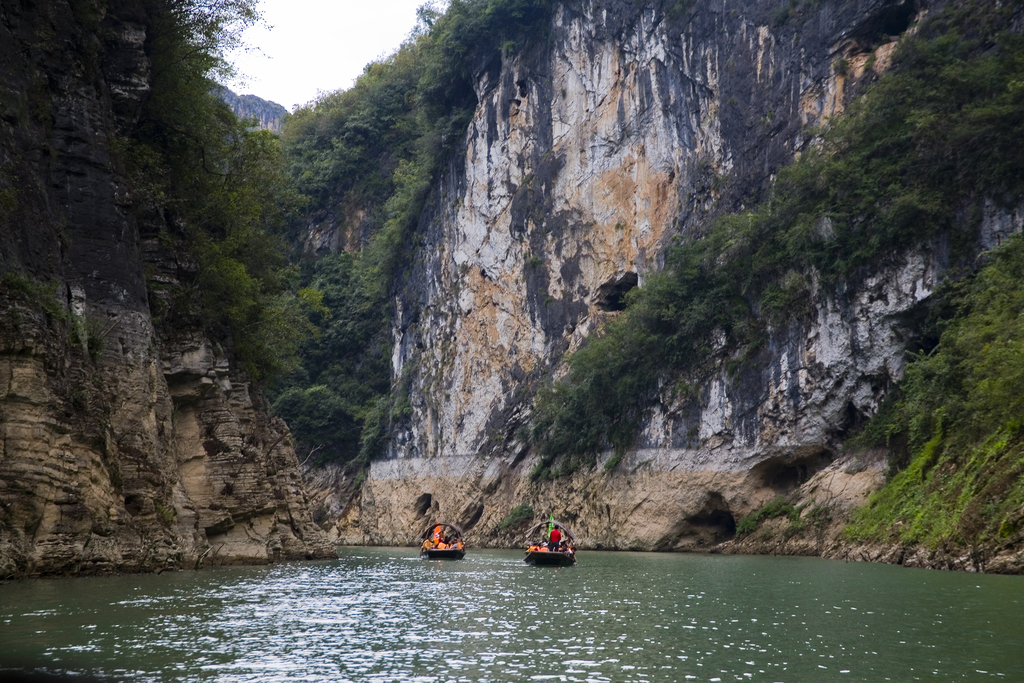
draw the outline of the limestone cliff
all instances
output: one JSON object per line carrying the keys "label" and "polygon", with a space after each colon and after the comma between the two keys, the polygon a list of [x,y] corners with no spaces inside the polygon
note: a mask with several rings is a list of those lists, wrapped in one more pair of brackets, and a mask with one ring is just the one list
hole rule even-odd
{"label": "limestone cliff", "polygon": [[[626,290],[641,285],[671,240],[699,233],[716,212],[741,208],[743,200],[770,185],[774,172],[813,141],[813,127],[842,112],[861,85],[888,67],[897,39],[934,6],[888,1],[732,5],[701,1],[665,8],[642,4],[579,2],[558,4],[545,46],[504,60],[500,70],[481,70],[477,83],[478,107],[465,138],[465,153],[449,165],[420,224],[420,248],[400,291],[393,331],[393,373],[412,410],[390,443],[387,459],[373,462],[355,514],[350,510],[336,531],[343,539],[388,544],[410,543],[428,522],[445,519],[470,529],[470,543],[515,544],[515,528],[500,525],[512,508],[526,502],[539,514],[553,513],[573,526],[585,548],[705,549],[733,538],[738,519],[780,494],[794,494],[838,513],[862,502],[883,479],[884,459],[841,454],[843,436],[876,410],[884,394],[902,375],[915,316],[943,276],[946,256],[942,244],[928,244],[833,288],[814,284],[814,312],[804,322],[773,330],[754,362],[730,363],[728,356],[694,394],[665,400],[645,421],[639,443],[611,470],[580,471],[550,483],[528,476],[538,460],[520,436],[538,381],[561,372],[561,360],[604,320],[616,314]],[[982,242],[1019,229],[1019,217],[989,210]]]}
{"label": "limestone cliff", "polygon": [[287,113],[287,109],[278,103],[269,101],[252,94],[244,94],[240,95],[227,88],[222,88],[218,94],[221,99],[229,106],[236,116],[243,119],[254,118],[261,128],[277,133],[281,133],[281,121]]}
{"label": "limestone cliff", "polygon": [[170,282],[190,268],[160,240],[160,215],[142,215],[133,204],[133,189],[117,160],[118,139],[138,116],[150,82],[148,53],[152,18],[138,3],[4,2],[0,6],[0,375],[0,577],[192,568],[202,563],[256,562],[330,555],[321,531],[312,522],[286,425],[270,417],[264,399],[228,361],[216,343],[197,330],[155,328],[148,282]]}

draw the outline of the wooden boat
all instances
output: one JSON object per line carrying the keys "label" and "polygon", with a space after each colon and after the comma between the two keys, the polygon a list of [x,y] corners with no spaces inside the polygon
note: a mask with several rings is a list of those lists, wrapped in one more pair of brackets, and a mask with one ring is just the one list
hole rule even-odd
{"label": "wooden boat", "polygon": [[540,566],[571,566],[576,564],[575,545],[575,538],[572,532],[562,523],[557,521],[539,523],[531,528],[526,535],[527,541],[552,524],[561,531],[567,549],[563,551],[551,551],[547,549],[547,544],[541,536],[539,541],[531,544],[526,551],[524,562],[531,565]]}
{"label": "wooden boat", "polygon": [[426,559],[463,559],[466,552],[462,529],[456,525],[448,523],[440,522],[429,526],[421,535],[421,548],[420,557]]}
{"label": "wooden boat", "polygon": [[421,557],[427,559],[462,559],[465,555],[465,548],[451,548],[449,549],[421,549]]}
{"label": "wooden boat", "polygon": [[524,560],[527,564],[538,566],[571,566],[576,564],[575,553],[571,552],[551,551],[545,550],[527,550]]}

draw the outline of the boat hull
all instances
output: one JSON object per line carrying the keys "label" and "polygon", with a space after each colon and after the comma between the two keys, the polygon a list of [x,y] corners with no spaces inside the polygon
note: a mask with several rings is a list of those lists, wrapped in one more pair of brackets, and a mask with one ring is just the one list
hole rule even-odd
{"label": "boat hull", "polygon": [[555,551],[528,551],[526,556],[524,562],[531,565],[544,566],[570,566],[576,564],[576,559],[574,554]]}
{"label": "boat hull", "polygon": [[465,555],[465,549],[456,549],[429,549],[421,550],[420,557],[426,559],[462,559]]}

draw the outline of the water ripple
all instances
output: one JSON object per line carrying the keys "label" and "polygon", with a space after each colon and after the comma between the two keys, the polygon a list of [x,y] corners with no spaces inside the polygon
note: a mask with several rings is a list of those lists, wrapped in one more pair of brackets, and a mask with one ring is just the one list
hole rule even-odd
{"label": "water ripple", "polygon": [[563,681],[797,681],[1024,680],[1020,616],[1024,601],[1024,580],[1018,577],[986,577],[794,558],[766,558],[581,552],[579,567],[528,568],[514,552],[474,552],[461,562],[422,562],[406,549],[345,549],[337,562],[207,570],[168,575],[27,582],[0,586],[0,666],[82,672],[141,680],[446,682]]}

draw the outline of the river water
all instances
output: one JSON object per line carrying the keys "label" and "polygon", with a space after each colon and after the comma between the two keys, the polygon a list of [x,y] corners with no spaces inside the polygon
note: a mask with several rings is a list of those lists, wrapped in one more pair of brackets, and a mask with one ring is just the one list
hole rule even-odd
{"label": "river water", "polygon": [[463,561],[423,561],[410,549],[346,548],[336,561],[114,577],[22,581],[0,584],[0,667],[138,680],[450,682],[455,681],[788,681],[1024,681],[1024,577],[986,576],[804,558],[635,553],[579,552],[579,566],[566,568],[526,567],[519,551],[471,551]]}

